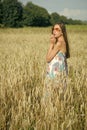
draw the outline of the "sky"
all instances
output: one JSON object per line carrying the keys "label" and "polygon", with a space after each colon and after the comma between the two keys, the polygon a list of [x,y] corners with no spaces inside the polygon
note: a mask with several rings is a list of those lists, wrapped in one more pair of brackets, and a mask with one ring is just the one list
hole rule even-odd
{"label": "sky", "polygon": [[82,21],[86,20],[87,22],[87,0],[18,0],[21,2],[25,5],[26,3],[31,1],[32,3],[45,8],[50,14],[54,12],[58,13],[58,14],[66,16],[68,18],[70,18],[78,20],[84,20]]}

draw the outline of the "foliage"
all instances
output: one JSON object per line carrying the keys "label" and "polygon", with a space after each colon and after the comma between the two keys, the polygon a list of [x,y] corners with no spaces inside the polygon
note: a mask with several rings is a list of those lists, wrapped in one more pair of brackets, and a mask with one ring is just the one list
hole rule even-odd
{"label": "foliage", "polygon": [[2,23],[3,13],[2,1],[0,0],[0,25]]}
{"label": "foliage", "polygon": [[60,22],[60,15],[57,13],[55,12],[51,14],[51,18],[50,21],[52,25],[56,23]]}
{"label": "foliage", "polygon": [[16,0],[3,0],[3,24],[8,27],[19,27],[23,24],[21,24],[22,17],[22,13],[23,9],[21,3]]}
{"label": "foliage", "polygon": [[23,13],[24,21],[24,25],[30,26],[28,25],[33,26],[46,26],[50,25],[49,17],[50,19],[50,17],[46,9],[43,8],[33,4],[32,2],[28,2],[26,6],[24,8],[24,15]]}
{"label": "foliage", "polygon": [[70,18],[71,19],[69,19],[63,15],[59,15],[59,14],[55,12],[50,15],[51,17],[50,21],[53,26],[55,23],[60,23],[61,22],[65,24],[74,24],[72,25],[78,24],[82,24],[82,21],[80,20],[74,20]]}
{"label": "foliage", "polygon": [[67,17],[66,17],[62,15],[62,16],[55,12],[54,12],[51,14],[49,14],[47,10],[44,8],[34,4],[32,2],[28,2],[26,5],[22,5],[18,0],[0,0],[0,26],[10,27],[14,27],[29,26],[49,26],[59,22],[62,22],[66,24],[86,24],[87,22],[83,22],[80,20],[74,20],[70,18],[69,20]]}

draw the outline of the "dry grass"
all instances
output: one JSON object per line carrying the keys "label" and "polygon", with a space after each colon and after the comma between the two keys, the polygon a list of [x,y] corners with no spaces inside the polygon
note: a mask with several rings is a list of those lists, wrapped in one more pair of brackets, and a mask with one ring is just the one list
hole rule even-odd
{"label": "dry grass", "polygon": [[[54,99],[46,99],[48,105],[44,107],[42,103],[43,91],[45,79],[46,63],[45,58],[49,44],[50,28],[33,28],[11,29],[0,29],[0,130],[87,130],[87,76],[86,72],[87,72],[86,66],[87,60],[87,40],[86,36],[87,32],[87,26],[67,26],[68,37],[70,45],[71,57],[68,61],[69,75],[67,79],[67,88],[63,100],[60,100],[60,92],[54,92],[52,97],[50,97]],[[54,104],[55,101],[55,106]]]}

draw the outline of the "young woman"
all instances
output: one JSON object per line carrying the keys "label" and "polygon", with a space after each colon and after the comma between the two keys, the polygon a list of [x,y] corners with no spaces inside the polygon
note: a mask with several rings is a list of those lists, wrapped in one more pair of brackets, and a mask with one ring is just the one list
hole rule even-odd
{"label": "young woman", "polygon": [[47,66],[47,72],[45,80],[45,83],[43,89],[42,106],[44,112],[46,109],[46,115],[45,115],[48,120],[48,118],[51,119],[48,117],[52,117],[53,118],[55,112],[55,116],[56,115],[56,111],[54,109],[54,105],[57,110],[59,106],[59,99],[60,101],[64,99],[64,95],[66,88],[67,84],[66,83],[66,79],[68,71],[67,64],[67,58],[71,57],[70,56],[69,49],[69,45],[68,43],[66,29],[64,24],[60,23],[56,24],[55,24],[52,29],[52,34],[50,40],[50,46],[48,52],[46,56]]}
{"label": "young woman", "polygon": [[47,64],[48,62],[47,67],[47,77],[52,78],[58,77],[58,75],[60,75],[64,73],[67,74],[68,70],[67,65],[67,58],[71,57],[70,56],[69,50],[69,46],[67,36],[66,28],[64,24],[62,23],[57,23],[59,24],[55,24],[52,29],[52,34],[50,40],[50,45],[46,58]]}

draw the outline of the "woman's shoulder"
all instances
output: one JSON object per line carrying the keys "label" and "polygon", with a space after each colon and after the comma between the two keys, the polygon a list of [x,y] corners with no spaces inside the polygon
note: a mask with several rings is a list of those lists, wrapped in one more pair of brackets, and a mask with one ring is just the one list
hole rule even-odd
{"label": "woman's shoulder", "polygon": [[65,44],[66,44],[64,40],[62,39],[60,40],[58,40],[56,44],[56,45],[61,46]]}

